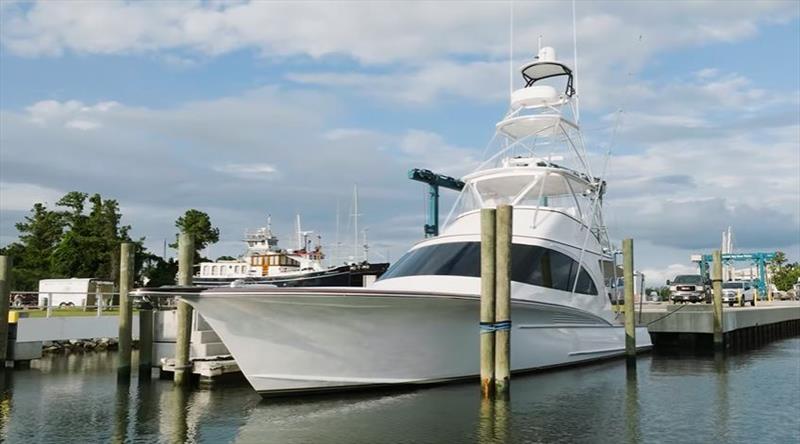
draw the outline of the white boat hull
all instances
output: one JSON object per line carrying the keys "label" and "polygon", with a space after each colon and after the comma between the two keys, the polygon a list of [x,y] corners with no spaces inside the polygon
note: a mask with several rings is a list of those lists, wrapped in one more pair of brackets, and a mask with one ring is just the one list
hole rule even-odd
{"label": "white boat hull", "polygon": [[[275,395],[299,392],[337,390],[386,385],[433,383],[475,377],[479,372],[479,300],[477,296],[410,293],[361,289],[259,289],[258,294],[238,293],[208,293],[186,296],[186,300],[202,314],[229,349],[244,374],[255,390],[264,395]],[[512,301],[512,371],[533,370],[607,358],[624,353],[624,329],[585,312],[567,307],[522,301]],[[644,348],[652,346],[646,329],[637,329],[637,347]]]}

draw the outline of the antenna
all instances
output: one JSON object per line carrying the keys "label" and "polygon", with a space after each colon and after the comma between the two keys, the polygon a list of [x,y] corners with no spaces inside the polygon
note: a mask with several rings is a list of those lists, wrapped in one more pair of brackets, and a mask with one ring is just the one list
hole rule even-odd
{"label": "antenna", "polygon": [[509,31],[509,100],[513,94],[514,89],[513,86],[514,69],[513,66],[513,28],[514,4],[513,0],[510,3],[510,14],[509,18],[510,22]]}
{"label": "antenna", "polygon": [[578,87],[578,69],[577,46],[576,16],[576,1],[572,0],[572,8],[573,30],[573,41],[574,57],[573,66],[574,78],[575,102],[575,123],[580,124],[579,98],[580,94],[580,90]]}

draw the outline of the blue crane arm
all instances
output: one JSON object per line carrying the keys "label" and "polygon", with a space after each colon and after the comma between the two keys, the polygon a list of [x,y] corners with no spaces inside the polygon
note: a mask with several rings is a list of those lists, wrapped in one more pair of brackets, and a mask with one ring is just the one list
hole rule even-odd
{"label": "blue crane arm", "polygon": [[408,175],[409,179],[410,179],[426,183],[433,186],[441,187],[458,191],[461,191],[465,186],[464,182],[458,179],[440,174],[435,173],[429,170],[423,169],[416,169],[416,168],[409,170]]}
{"label": "blue crane arm", "polygon": [[438,236],[439,232],[439,187],[460,191],[465,187],[464,182],[455,178],[435,173],[429,170],[415,168],[408,171],[408,177],[413,180],[423,182],[429,185],[428,208],[426,219],[426,223],[424,227],[425,237]]}

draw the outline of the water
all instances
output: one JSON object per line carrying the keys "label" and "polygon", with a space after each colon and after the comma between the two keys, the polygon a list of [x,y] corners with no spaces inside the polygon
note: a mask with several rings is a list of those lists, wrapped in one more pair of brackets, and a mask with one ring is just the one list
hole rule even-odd
{"label": "water", "polygon": [[134,376],[129,384],[117,384],[114,352],[51,356],[35,362],[29,370],[8,371],[0,375],[0,441],[23,443],[155,442],[376,443],[453,443],[470,442],[616,443],[623,442],[670,443],[791,443],[800,441],[800,338],[791,338],[737,355],[697,357],[647,355],[639,358],[636,371],[628,374],[623,360],[611,361],[595,365],[513,378],[510,402],[481,402],[477,382],[410,391],[264,401],[245,385],[190,392],[174,389],[170,381],[140,381]]}

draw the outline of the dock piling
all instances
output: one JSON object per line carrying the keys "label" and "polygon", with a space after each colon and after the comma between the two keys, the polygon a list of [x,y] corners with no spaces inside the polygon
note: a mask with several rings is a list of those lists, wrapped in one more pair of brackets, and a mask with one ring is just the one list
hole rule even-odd
{"label": "dock piling", "polygon": [[120,309],[119,314],[118,373],[123,376],[130,373],[131,363],[132,335],[132,306],[129,295],[130,290],[133,286],[134,274],[134,251],[133,244],[129,242],[123,242],[120,246],[119,292],[119,299]]}
{"label": "dock piling", "polygon": [[633,239],[624,239],[622,244],[623,254],[624,303],[625,344],[626,357],[629,364],[636,362],[636,350],[634,300],[634,269],[633,246]]}
{"label": "dock piling", "polygon": [[511,276],[511,258],[513,211],[511,205],[498,205],[496,212],[496,255],[495,264],[496,268],[495,277],[495,365],[494,373],[495,383],[495,395],[501,397],[507,397],[510,389],[510,343],[511,323],[510,308]]}
{"label": "dock piling", "polygon": [[713,291],[713,341],[715,350],[719,350],[723,349],[724,345],[722,310],[722,262],[720,250],[715,250],[713,254],[712,279]]}
{"label": "dock piling", "polygon": [[[184,385],[188,383],[191,375],[190,348],[190,341],[192,318],[192,307],[186,302],[179,300],[177,306],[176,358],[175,356],[174,382],[177,385]],[[192,285],[192,276],[194,253],[194,239],[189,233],[181,233],[178,240],[179,252],[178,286],[187,287]]]}
{"label": "dock piling", "polygon": [[6,360],[9,358],[8,353],[8,318],[11,282],[11,258],[4,255],[0,255],[0,368],[4,368]]}
{"label": "dock piling", "polygon": [[480,364],[481,392],[484,399],[492,396],[494,389],[495,334],[493,328],[495,317],[495,259],[496,209],[484,208],[481,212],[481,289],[480,312]]}
{"label": "dock piling", "polygon": [[143,377],[149,378],[151,374],[152,368],[153,338],[153,311],[151,307],[141,308],[139,312],[139,368],[140,378]]}

